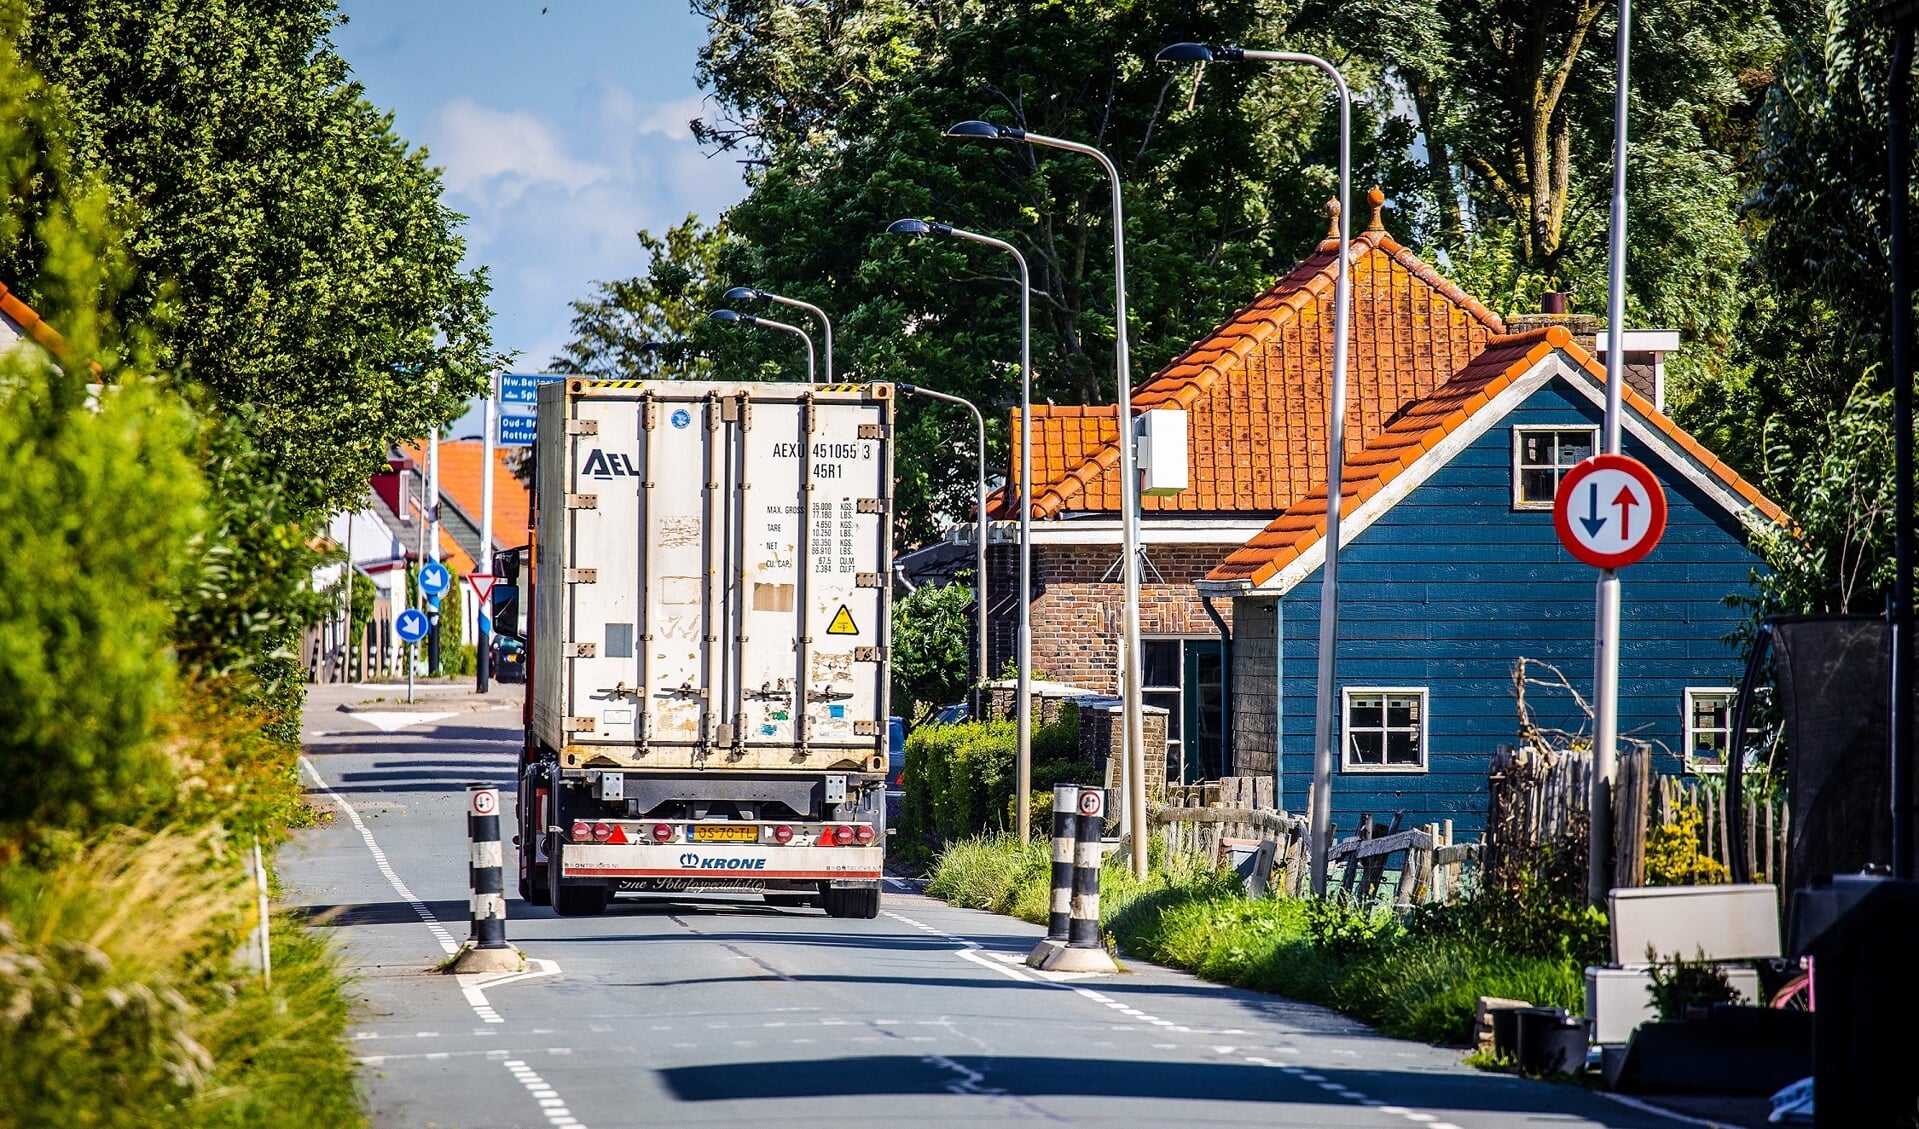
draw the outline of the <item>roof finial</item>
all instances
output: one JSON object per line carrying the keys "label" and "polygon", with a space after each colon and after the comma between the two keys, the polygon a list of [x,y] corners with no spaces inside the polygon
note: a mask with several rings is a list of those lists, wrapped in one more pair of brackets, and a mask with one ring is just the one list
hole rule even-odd
{"label": "roof finial", "polygon": [[1325,208],[1329,216],[1329,224],[1328,237],[1337,237],[1339,233],[1339,219],[1342,205],[1336,196],[1327,201]]}
{"label": "roof finial", "polygon": [[1382,211],[1385,198],[1381,189],[1376,186],[1368,190],[1367,197],[1370,208],[1370,216],[1367,231],[1383,231]]}

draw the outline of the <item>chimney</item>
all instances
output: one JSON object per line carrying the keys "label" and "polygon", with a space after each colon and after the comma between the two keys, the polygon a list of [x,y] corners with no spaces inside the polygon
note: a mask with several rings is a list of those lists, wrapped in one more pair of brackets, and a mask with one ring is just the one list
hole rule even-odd
{"label": "chimney", "polygon": [[1529,332],[1552,326],[1561,326],[1567,329],[1578,343],[1590,352],[1594,346],[1594,339],[1600,325],[1599,319],[1591,315],[1569,313],[1569,294],[1563,291],[1548,291],[1541,295],[1541,312],[1536,314],[1517,314],[1505,319],[1508,331],[1515,334]]}
{"label": "chimney", "polygon": [[[1623,375],[1626,385],[1651,402],[1659,412],[1664,413],[1664,356],[1680,348],[1679,331],[1675,329],[1627,329],[1622,332]],[[1608,339],[1607,334],[1599,333],[1594,353],[1601,363],[1605,364]]]}

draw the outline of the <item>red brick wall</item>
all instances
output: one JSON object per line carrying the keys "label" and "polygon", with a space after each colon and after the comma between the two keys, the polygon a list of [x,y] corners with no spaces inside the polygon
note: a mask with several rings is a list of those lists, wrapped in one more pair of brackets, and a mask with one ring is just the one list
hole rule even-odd
{"label": "red brick wall", "polygon": [[[1032,652],[1035,675],[1105,693],[1118,693],[1116,672],[1123,589],[1116,563],[1122,550],[1118,545],[1035,545],[1033,552]],[[1217,565],[1233,546],[1203,544],[1148,546],[1149,564],[1141,590],[1141,635],[1209,636],[1218,634],[1201,603],[1193,583]],[[989,555],[989,631],[992,643],[989,668],[996,676],[1016,648],[1018,547],[1014,545],[993,545]],[[1232,600],[1216,599],[1213,604],[1230,628]]]}

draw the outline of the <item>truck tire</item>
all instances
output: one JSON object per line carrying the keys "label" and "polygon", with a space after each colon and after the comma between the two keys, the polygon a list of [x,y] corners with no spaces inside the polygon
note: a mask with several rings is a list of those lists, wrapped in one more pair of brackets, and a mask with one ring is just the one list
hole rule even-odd
{"label": "truck tire", "polygon": [[536,863],[529,865],[527,873],[519,879],[519,892],[523,901],[530,905],[544,907],[551,905],[550,887],[547,878],[547,868]]}
{"label": "truck tire", "polygon": [[824,906],[828,917],[841,918],[873,919],[878,916],[880,904],[880,890],[876,886],[857,888],[827,888],[824,892]]}
{"label": "truck tire", "polygon": [[562,867],[561,856],[563,849],[555,835],[549,847],[548,885],[552,908],[562,917],[591,916],[603,913],[610,900],[610,889],[603,884],[579,885],[566,885],[561,880]]}

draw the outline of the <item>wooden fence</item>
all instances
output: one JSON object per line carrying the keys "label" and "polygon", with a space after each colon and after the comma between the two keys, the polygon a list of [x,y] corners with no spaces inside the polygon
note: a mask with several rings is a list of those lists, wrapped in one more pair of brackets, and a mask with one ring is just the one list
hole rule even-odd
{"label": "wooden fence", "polygon": [[[1674,826],[1684,808],[1698,808],[1703,818],[1701,852],[1728,867],[1735,850],[1742,851],[1754,881],[1775,882],[1784,874],[1790,820],[1784,801],[1748,796],[1744,802],[1743,834],[1736,839],[1727,813],[1723,778],[1693,776],[1679,777],[1654,773],[1648,748],[1621,751],[1613,789],[1615,886],[1645,885],[1645,846],[1651,828]],[[1490,806],[1485,865],[1486,881],[1505,884],[1545,845],[1577,855],[1582,868],[1586,857],[1590,801],[1591,757],[1585,750],[1502,747],[1495,755],[1489,777]]]}
{"label": "wooden fence", "polygon": [[[1183,856],[1219,866],[1228,862],[1234,846],[1256,852],[1247,888],[1257,897],[1271,891],[1301,897],[1310,887],[1308,840],[1309,824],[1304,817],[1252,804],[1270,798],[1271,779],[1231,778],[1217,784],[1169,788],[1169,803],[1153,815],[1168,856]],[[1465,885],[1465,866],[1479,857],[1479,843],[1453,843],[1450,821],[1400,831],[1397,817],[1390,823],[1379,822],[1364,816],[1356,834],[1334,840],[1328,851],[1329,881],[1355,900],[1370,903],[1388,891],[1395,905],[1407,906],[1457,897]]]}

